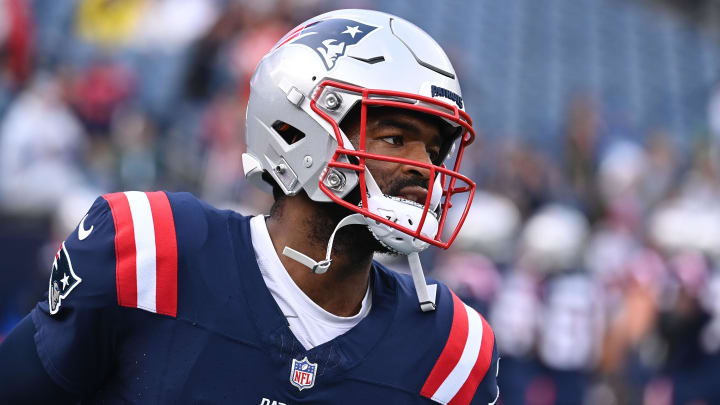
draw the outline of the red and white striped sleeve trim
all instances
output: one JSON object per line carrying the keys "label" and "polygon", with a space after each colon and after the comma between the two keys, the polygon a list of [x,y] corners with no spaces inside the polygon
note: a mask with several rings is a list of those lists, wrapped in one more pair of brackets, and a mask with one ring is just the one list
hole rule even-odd
{"label": "red and white striped sleeve trim", "polygon": [[466,305],[453,293],[454,310],[452,324],[449,336],[445,346],[421,390],[421,395],[441,404],[457,405],[470,403],[477,388],[489,369],[492,358],[494,342],[494,336],[490,327],[482,316],[473,309]]}
{"label": "red and white striped sleeve trim", "polygon": [[167,195],[163,192],[148,192],[128,191],[130,192],[108,194],[103,196],[110,206],[115,226],[116,278],[118,302],[121,306],[140,308],[152,312],[173,316],[177,316],[177,245],[174,219]]}

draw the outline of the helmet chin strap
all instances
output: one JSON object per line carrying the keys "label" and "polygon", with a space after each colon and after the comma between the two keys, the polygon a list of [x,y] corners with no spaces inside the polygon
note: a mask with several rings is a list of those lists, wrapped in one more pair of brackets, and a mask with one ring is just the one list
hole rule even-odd
{"label": "helmet chin strap", "polygon": [[[282,254],[302,264],[311,269],[312,273],[317,274],[324,274],[329,268],[332,262],[330,258],[335,235],[340,228],[350,225],[367,225],[367,218],[361,214],[352,214],[342,219],[335,228],[328,242],[325,259],[318,262],[306,255],[285,245]],[[414,285],[422,312],[434,311],[436,308],[436,284],[428,286],[426,283],[418,252],[413,252],[407,255]]]}
{"label": "helmet chin strap", "polygon": [[366,225],[365,217],[360,214],[351,214],[340,221],[332,233],[328,243],[325,259],[318,262],[306,255],[298,251],[287,246],[283,250],[282,254],[310,268],[313,274],[322,274],[328,271],[331,264],[331,258],[330,258],[335,235],[340,228],[350,225]]}
{"label": "helmet chin strap", "polygon": [[424,312],[434,311],[436,308],[436,296],[437,284],[427,285],[425,279],[418,252],[414,252],[407,255],[413,281],[418,298],[421,310]]}

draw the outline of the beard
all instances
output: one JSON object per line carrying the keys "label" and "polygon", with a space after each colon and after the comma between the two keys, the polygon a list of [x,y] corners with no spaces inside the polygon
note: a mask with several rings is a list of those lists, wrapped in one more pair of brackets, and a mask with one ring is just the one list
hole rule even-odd
{"label": "beard", "polygon": [[[346,226],[338,230],[333,241],[333,249],[335,253],[347,257],[350,262],[359,261],[369,254],[378,253],[393,253],[375,238],[367,226],[354,224]],[[310,239],[315,243],[326,246],[338,223],[344,218],[356,212],[335,203],[316,203],[317,209],[304,220],[306,224],[312,231]],[[355,189],[351,194],[356,193]]]}
{"label": "beard", "polygon": [[[359,260],[368,254],[377,253],[393,255],[399,255],[399,253],[380,242],[365,225],[348,225],[338,230],[335,236],[333,247],[336,253],[347,257],[351,260]],[[305,219],[306,224],[312,231],[310,238],[313,242],[323,245],[327,244],[337,224],[344,218],[355,212],[338,204],[331,202],[329,203],[316,203],[318,207],[313,213]],[[397,179],[386,185],[379,185],[382,190],[388,190],[385,195],[398,195],[403,188],[411,186],[418,186],[428,189],[429,180],[418,176],[412,176]],[[345,200],[357,206],[361,200],[360,187],[358,186],[349,193]]]}

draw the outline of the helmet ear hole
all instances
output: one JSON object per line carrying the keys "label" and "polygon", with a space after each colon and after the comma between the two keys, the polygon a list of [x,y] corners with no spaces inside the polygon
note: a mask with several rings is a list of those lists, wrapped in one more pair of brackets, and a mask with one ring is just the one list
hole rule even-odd
{"label": "helmet ear hole", "polygon": [[289,124],[279,120],[276,120],[272,125],[272,127],[279,136],[289,145],[291,145],[305,138],[305,133],[296,128]]}

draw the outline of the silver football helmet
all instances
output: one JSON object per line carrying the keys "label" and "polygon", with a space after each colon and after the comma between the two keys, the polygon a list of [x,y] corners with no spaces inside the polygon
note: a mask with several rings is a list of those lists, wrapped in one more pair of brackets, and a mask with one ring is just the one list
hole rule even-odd
{"label": "silver football helmet", "polygon": [[[416,254],[432,244],[447,249],[455,238],[467,214],[475,187],[472,181],[458,172],[465,147],[475,138],[470,118],[466,112],[458,80],[449,59],[441,48],[428,34],[407,21],[389,14],[367,10],[338,10],[321,15],[304,22],[283,37],[259,63],[252,78],[246,121],[247,151],[242,157],[246,179],[269,192],[273,188],[263,177],[266,172],[285,194],[294,195],[303,189],[312,201],[337,203],[356,213],[343,220],[338,227],[350,224],[365,224],[380,242],[391,250],[410,256],[411,268],[419,266]],[[429,163],[369,153],[365,149],[365,119],[368,109],[377,106],[407,109],[437,116],[457,129],[441,151],[441,161]],[[427,196],[424,204],[383,193],[366,166],[368,160],[386,161],[423,168],[430,173]],[[340,127],[342,120],[357,105],[361,115],[361,129],[356,148]],[[469,194],[463,199],[464,211],[452,230],[443,232],[452,197],[461,193]],[[284,253],[319,273],[328,269],[332,238],[325,261],[317,262],[289,248]],[[346,196],[357,187],[360,191],[360,201],[347,201]],[[453,163],[446,167],[443,163],[451,154]]]}

